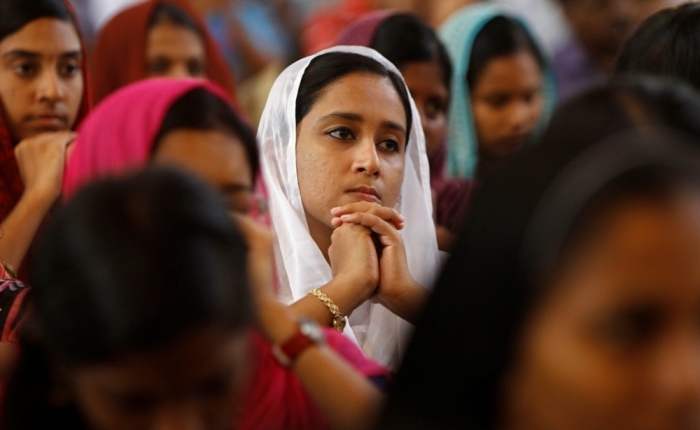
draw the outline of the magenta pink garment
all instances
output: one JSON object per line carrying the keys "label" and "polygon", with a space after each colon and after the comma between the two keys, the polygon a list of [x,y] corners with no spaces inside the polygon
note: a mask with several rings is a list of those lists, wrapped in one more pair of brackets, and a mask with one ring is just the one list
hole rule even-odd
{"label": "magenta pink garment", "polygon": [[337,40],[336,45],[356,45],[370,47],[372,40],[377,29],[386,19],[396,14],[396,12],[384,10],[369,13],[354,21],[343,30]]}
{"label": "magenta pink garment", "polygon": [[225,100],[231,102],[225,92],[210,82],[198,80],[149,79],[125,87],[111,95],[98,105],[82,124],[78,131],[78,139],[74,144],[67,164],[63,182],[63,200],[69,200],[81,186],[98,178],[122,174],[129,170],[144,167],[149,161],[156,136],[166,114],[174,102],[189,91],[198,88],[204,88]]}
{"label": "magenta pink garment", "polygon": [[[310,429],[319,430],[328,428],[327,422],[305,390],[301,381],[292,370],[281,366],[272,353],[270,344],[258,334],[253,334],[253,349],[255,356],[253,373],[250,378],[251,382],[246,393],[241,415],[235,428],[242,430],[264,429],[269,430],[301,430]],[[358,373],[367,378],[380,377],[390,378],[390,372],[385,368],[375,363],[365,356],[358,346],[342,334],[330,329],[324,329],[328,347],[350,364]]]}

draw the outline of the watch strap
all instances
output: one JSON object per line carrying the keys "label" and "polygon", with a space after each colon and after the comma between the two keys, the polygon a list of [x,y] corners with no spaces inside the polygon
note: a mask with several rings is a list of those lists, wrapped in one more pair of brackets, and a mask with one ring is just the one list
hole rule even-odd
{"label": "watch strap", "polygon": [[[315,323],[309,320],[304,320],[300,322],[299,329],[287,340],[281,344],[277,344],[273,345],[272,350],[274,356],[284,367],[291,367],[301,354],[308,348],[315,345],[320,345],[324,343],[322,333],[320,327]],[[310,330],[319,332],[316,336],[310,335]]]}

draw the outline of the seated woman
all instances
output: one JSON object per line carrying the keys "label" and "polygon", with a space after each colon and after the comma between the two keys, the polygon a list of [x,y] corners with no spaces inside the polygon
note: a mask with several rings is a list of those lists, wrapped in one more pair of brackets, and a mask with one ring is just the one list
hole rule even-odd
{"label": "seated woman", "polygon": [[124,10],[109,21],[100,32],[93,49],[93,61],[94,69],[93,92],[97,103],[123,86],[149,77],[208,78],[224,89],[230,96],[234,96],[234,83],[230,72],[218,47],[208,33],[204,24],[190,8],[186,0],[150,0]]}
{"label": "seated woman", "polygon": [[89,110],[89,99],[85,84],[87,78],[85,53],[76,21],[63,0],[3,0],[0,5],[0,261],[9,269],[20,270],[20,277],[24,277],[21,267],[35,235],[49,210],[60,195],[62,177],[67,148],[75,137],[74,130]]}
{"label": "seated woman", "polygon": [[614,75],[633,74],[638,74],[677,79],[692,85],[696,90],[700,90],[700,76],[699,72],[700,56],[697,49],[698,40],[697,25],[700,15],[700,5],[694,2],[690,2],[674,8],[664,9],[646,19],[624,46],[618,58],[614,71]]}
{"label": "seated woman", "polygon": [[597,89],[565,105],[554,117],[540,145],[513,158],[509,165],[489,178],[477,193],[460,239],[428,305],[396,381],[380,428],[574,429],[695,428],[700,420],[700,338],[697,325],[700,306],[700,178],[697,173],[700,154],[696,137],[687,143],[669,127],[699,131],[697,99],[683,104],[669,86],[665,92],[621,85]]}
{"label": "seated woman", "polygon": [[433,189],[435,221],[437,226],[438,244],[441,250],[449,250],[453,237],[464,216],[460,208],[464,207],[463,201],[468,200],[471,193],[471,182],[459,179],[447,180],[446,175],[447,137],[447,109],[449,105],[452,73],[452,66],[448,55],[436,32],[419,18],[413,14],[382,11],[369,14],[359,19],[345,29],[339,38],[337,44],[366,46],[376,50],[390,61],[400,70],[421,117],[421,123],[425,136],[430,168],[431,185]]}
{"label": "seated woman", "polygon": [[[276,240],[276,260],[282,300],[322,324],[333,327],[356,339],[370,357],[389,367],[397,366],[410,326],[406,321],[416,321],[433,278],[439,269],[439,259],[431,208],[431,190],[425,142],[418,126],[420,119],[398,70],[376,51],[362,47],[336,47],[293,64],[280,75],[272,89],[258,132],[264,177],[270,194],[270,207]],[[350,316],[347,328],[344,316]]]}
{"label": "seated woman", "polygon": [[194,428],[203,429],[279,429],[366,428],[380,402],[379,390],[365,377],[385,375],[387,371],[364,358],[360,350],[343,336],[292,316],[287,307],[275,302],[271,288],[271,249],[269,236],[265,237],[250,220],[240,216],[237,229],[219,196],[204,183],[180,171],[151,169],[125,177],[90,184],[75,195],[49,228],[39,250],[32,275],[35,297],[33,318],[24,327],[19,360],[6,388],[0,426],[7,430],[47,428],[92,429]]}
{"label": "seated woman", "polygon": [[453,15],[440,29],[440,34],[451,56],[454,67],[448,123],[448,174],[454,177],[481,180],[491,172],[495,166],[535,140],[535,132],[549,118],[554,106],[556,91],[552,71],[541,49],[521,19],[498,7],[490,4],[479,4],[466,7]]}

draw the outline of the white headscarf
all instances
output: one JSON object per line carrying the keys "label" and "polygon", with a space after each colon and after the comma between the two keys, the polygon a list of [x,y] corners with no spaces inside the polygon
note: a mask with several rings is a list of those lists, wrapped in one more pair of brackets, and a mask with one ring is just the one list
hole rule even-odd
{"label": "white headscarf", "polygon": [[[312,289],[321,287],[332,280],[331,268],[309,233],[298,183],[296,156],[296,100],[302,78],[310,62],[317,56],[332,52],[348,52],[372,58],[397,75],[402,76],[394,65],[374,50],[356,46],[338,46],[300,60],[288,67],[278,78],[272,88],[260,122],[258,133],[262,170],[268,189],[273,228],[276,236],[275,253],[278,274],[280,299],[286,303],[291,303],[304,297]],[[412,127],[408,142],[401,193],[394,208],[405,217],[405,227],[401,232],[405,245],[410,272],[414,279],[427,288],[431,287],[440,265],[433,219],[429,170],[424,136],[418,111],[411,99]],[[391,368],[397,368],[401,357],[406,348],[412,326],[378,303],[369,301],[357,308],[350,317],[344,333],[357,341],[367,355],[378,362]]]}

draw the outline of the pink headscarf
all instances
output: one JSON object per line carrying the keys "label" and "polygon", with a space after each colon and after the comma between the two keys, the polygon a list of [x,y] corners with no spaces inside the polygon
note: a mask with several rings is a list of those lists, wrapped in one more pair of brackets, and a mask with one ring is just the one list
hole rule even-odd
{"label": "pink headscarf", "polygon": [[191,90],[198,88],[203,88],[233,105],[226,93],[210,82],[198,80],[149,79],[125,87],[105,99],[82,124],[78,132],[78,138],[74,145],[66,167],[63,183],[64,200],[70,199],[80,187],[97,178],[121,174],[129,170],[144,167],[151,158],[154,140],[169,109],[178,99]]}
{"label": "pink headscarf", "polygon": [[387,9],[374,12],[371,12],[356,20],[346,27],[337,39],[336,45],[356,45],[360,46],[371,47],[372,40],[379,26],[388,18],[398,13]]}

